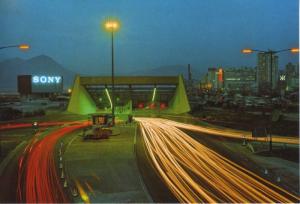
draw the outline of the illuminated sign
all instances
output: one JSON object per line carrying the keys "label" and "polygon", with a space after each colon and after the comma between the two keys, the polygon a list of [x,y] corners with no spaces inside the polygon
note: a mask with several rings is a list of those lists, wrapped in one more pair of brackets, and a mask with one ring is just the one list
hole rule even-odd
{"label": "illuminated sign", "polygon": [[286,79],[286,75],[280,75],[280,81],[285,81]]}
{"label": "illuminated sign", "polygon": [[219,82],[223,82],[223,69],[221,68],[219,68],[218,73],[218,80]]}
{"label": "illuminated sign", "polygon": [[52,75],[32,75],[31,78],[32,93],[57,93],[62,92],[63,86],[63,78],[62,76]]}
{"label": "illuminated sign", "polygon": [[37,84],[37,83],[46,84],[60,84],[62,80],[62,77],[60,76],[32,76],[32,83]]}

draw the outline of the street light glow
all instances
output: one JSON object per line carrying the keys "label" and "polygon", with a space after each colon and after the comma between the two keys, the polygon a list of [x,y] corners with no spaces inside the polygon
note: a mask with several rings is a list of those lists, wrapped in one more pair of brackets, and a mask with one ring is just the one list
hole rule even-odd
{"label": "street light glow", "polygon": [[120,25],[118,21],[114,20],[110,20],[106,22],[105,23],[105,27],[107,31],[117,31],[119,29]]}
{"label": "street light glow", "polygon": [[113,106],[111,98],[109,92],[107,88],[105,88],[105,91],[110,103],[111,108],[112,110]]}
{"label": "street light glow", "polygon": [[251,49],[250,49],[246,48],[248,49],[243,49],[241,52],[244,54],[250,54],[254,51]]}
{"label": "street light glow", "polygon": [[156,94],[156,86],[153,91],[152,102],[154,102]]}
{"label": "street light glow", "polygon": [[290,49],[291,53],[299,53],[299,48],[292,48]]}
{"label": "street light glow", "polygon": [[24,51],[29,49],[31,47],[27,44],[21,44],[17,47],[21,50],[25,50]]}

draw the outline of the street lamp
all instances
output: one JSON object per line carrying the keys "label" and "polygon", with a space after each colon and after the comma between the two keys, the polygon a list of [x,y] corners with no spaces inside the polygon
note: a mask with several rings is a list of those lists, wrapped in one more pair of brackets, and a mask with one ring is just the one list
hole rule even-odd
{"label": "street lamp", "polygon": [[271,50],[270,49],[266,51],[264,50],[260,50],[247,48],[240,51],[244,54],[250,54],[254,52],[258,52],[268,54],[270,55],[270,77],[271,85],[271,89],[273,89],[273,82],[272,78],[273,66],[273,55],[279,53],[279,52],[290,51],[292,53],[299,53],[299,48],[294,48],[278,50],[277,51]]}
{"label": "street lamp", "polygon": [[107,20],[104,25],[106,30],[107,31],[111,33],[111,60],[112,80],[112,125],[116,124],[115,123],[115,102],[114,85],[114,33],[119,29],[120,25],[120,23],[118,21],[114,20]]}
{"label": "street lamp", "polygon": [[16,45],[4,46],[0,47],[0,49],[11,48],[16,48],[16,47],[23,51],[25,51],[31,48],[30,47],[28,44],[18,44],[20,45]]}
{"label": "street lamp", "polygon": [[[267,51],[263,50],[260,50],[247,48],[240,51],[244,54],[250,54],[254,52],[258,52],[268,54],[270,55],[270,72],[271,90],[273,87],[272,88],[273,84],[272,75],[273,67],[273,59],[272,59],[274,54],[281,52],[290,51],[292,53],[299,53],[299,48],[294,48],[278,50],[276,51],[268,49]],[[271,121],[270,130],[270,137],[269,146],[269,150],[272,154],[272,135],[271,131],[272,127],[272,123]]]}

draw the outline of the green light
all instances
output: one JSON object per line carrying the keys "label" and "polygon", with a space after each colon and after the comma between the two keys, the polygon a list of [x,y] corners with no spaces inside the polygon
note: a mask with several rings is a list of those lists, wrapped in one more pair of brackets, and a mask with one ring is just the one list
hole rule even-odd
{"label": "green light", "polygon": [[154,102],[156,94],[156,86],[153,91],[152,102]]}
{"label": "green light", "polygon": [[111,108],[112,110],[112,102],[107,88],[105,88],[106,93],[110,103]]}

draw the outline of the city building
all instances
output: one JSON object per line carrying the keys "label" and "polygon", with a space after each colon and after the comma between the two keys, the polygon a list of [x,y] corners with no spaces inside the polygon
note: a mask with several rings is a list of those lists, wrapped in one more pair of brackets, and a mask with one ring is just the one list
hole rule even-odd
{"label": "city building", "polygon": [[224,88],[225,90],[234,91],[255,91],[256,87],[256,70],[252,68],[248,67],[242,67],[240,68],[228,68],[224,69]]}
{"label": "city building", "polygon": [[[278,82],[278,56],[277,56],[273,54],[272,57],[272,61],[271,58],[271,54],[269,53],[258,53],[257,58],[257,73],[256,71],[257,77],[257,84],[259,91],[269,91],[274,90],[277,88]],[[272,62],[272,67],[271,64],[271,60]]]}
{"label": "city building", "polygon": [[[114,88],[115,108],[116,114],[128,114],[132,112],[132,110],[146,110],[161,111],[178,114],[190,111],[190,107],[183,78],[180,74],[179,76],[121,76],[115,77],[114,84],[115,84]],[[110,76],[99,77],[95,76],[89,77],[77,76],[75,80],[67,110],[70,112],[80,114],[103,113],[110,113],[113,106],[113,100],[111,90],[112,80]]]}
{"label": "city building", "polygon": [[286,91],[291,91],[298,90],[299,86],[299,64],[295,64],[289,63],[285,66],[285,75],[286,87]]}
{"label": "city building", "polygon": [[208,70],[207,74],[203,76],[203,77],[200,81],[200,89],[211,90],[218,90],[223,89],[227,91],[256,91],[256,70],[252,68],[248,67],[234,68],[235,67],[231,68],[208,68]]}
{"label": "city building", "polygon": [[224,72],[222,68],[216,69],[218,68],[208,68],[208,72],[207,73],[200,81],[200,89],[214,90],[218,90],[223,88],[223,72]]}

